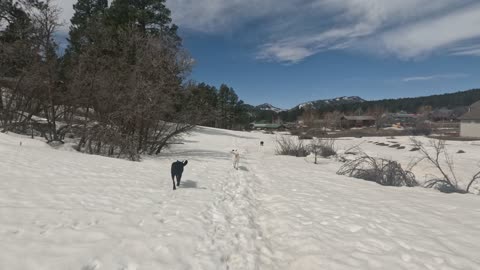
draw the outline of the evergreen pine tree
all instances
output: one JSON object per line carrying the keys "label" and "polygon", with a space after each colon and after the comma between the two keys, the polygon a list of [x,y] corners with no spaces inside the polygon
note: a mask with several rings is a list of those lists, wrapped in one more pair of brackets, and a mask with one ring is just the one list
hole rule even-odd
{"label": "evergreen pine tree", "polygon": [[90,42],[87,32],[87,28],[91,22],[93,20],[97,17],[104,14],[108,6],[108,0],[79,0],[73,7],[75,12],[71,20],[71,24],[70,28],[69,37],[70,44],[67,53],[78,53],[81,49],[82,45],[87,42]]}
{"label": "evergreen pine tree", "polygon": [[161,34],[168,36],[179,43],[180,39],[177,34],[177,25],[172,24],[171,13],[165,4],[165,0],[114,0],[109,11],[109,19],[114,26],[125,27],[129,27],[134,26],[139,28],[142,32],[156,35]]}

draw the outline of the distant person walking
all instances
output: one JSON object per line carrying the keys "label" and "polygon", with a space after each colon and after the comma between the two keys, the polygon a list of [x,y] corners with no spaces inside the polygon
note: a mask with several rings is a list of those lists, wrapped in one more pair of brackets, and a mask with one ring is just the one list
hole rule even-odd
{"label": "distant person walking", "polygon": [[[173,190],[176,190],[176,186],[179,186],[181,181],[182,173],[183,175],[184,167],[188,164],[188,160],[186,160],[182,162],[177,160],[177,161],[172,163],[171,168],[171,173],[173,185]],[[176,179],[176,184],[175,181],[175,177]]]}
{"label": "distant person walking", "polygon": [[264,142],[262,140],[260,143],[260,146],[264,146]]}

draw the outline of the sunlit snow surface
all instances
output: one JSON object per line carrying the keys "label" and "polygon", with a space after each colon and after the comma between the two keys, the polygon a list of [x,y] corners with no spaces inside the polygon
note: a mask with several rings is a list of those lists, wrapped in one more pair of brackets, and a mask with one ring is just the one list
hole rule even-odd
{"label": "sunlit snow surface", "polygon": [[[373,183],[336,175],[341,163],[334,160],[321,159],[319,165],[312,164],[310,158],[274,156],[274,135],[225,131],[206,128],[199,128],[184,140],[184,144],[176,144],[162,156],[133,162],[83,154],[71,151],[53,149],[42,142],[11,134],[0,134],[0,269],[17,270],[57,270],[210,269],[480,269],[480,195],[443,194],[430,189],[383,187]],[[358,144],[368,153],[396,159],[406,164],[419,153],[409,152],[408,137],[394,140],[408,147],[404,151],[375,145],[367,141],[388,141],[384,138],[338,140],[338,147],[341,151]],[[468,153],[454,156],[460,176],[468,176],[475,171],[480,155],[480,146],[466,142],[453,142],[448,144],[454,154],[460,148]],[[173,192],[169,172],[171,161],[188,159],[181,188]],[[234,171],[229,151],[237,148],[241,154],[240,169]],[[435,172],[424,163],[414,170],[421,181],[427,172]],[[265,141],[265,147],[258,146],[261,140]]]}

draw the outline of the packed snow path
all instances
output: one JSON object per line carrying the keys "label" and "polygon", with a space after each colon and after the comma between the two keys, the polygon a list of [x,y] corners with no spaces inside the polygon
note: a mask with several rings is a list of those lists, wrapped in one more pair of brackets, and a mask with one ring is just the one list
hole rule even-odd
{"label": "packed snow path", "polygon": [[[420,188],[391,188],[335,175],[339,165],[336,161],[322,160],[320,165],[314,165],[301,158],[274,156],[274,136],[257,133],[245,133],[199,128],[180,145],[176,145],[161,157],[148,159],[137,163],[52,149],[41,142],[0,133],[0,269],[64,270],[141,269],[429,269],[480,269],[480,197],[473,195],[444,194]],[[189,159],[180,190],[171,191],[170,164],[177,159]],[[241,152],[240,170],[233,170],[230,152],[234,148]],[[266,141],[264,148],[259,146],[260,140]]]}

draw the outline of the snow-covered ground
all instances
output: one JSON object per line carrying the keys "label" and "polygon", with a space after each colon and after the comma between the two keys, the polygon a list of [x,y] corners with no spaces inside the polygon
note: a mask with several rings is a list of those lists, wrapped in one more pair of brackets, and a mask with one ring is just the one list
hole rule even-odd
{"label": "snow-covered ground", "polygon": [[[194,269],[466,269],[480,269],[480,197],[476,195],[444,194],[430,189],[384,187],[373,183],[336,175],[341,164],[333,160],[322,159],[319,165],[312,164],[306,159],[274,155],[274,136],[257,133],[245,133],[203,128],[199,128],[184,141],[160,157],[148,158],[141,162],[132,162],[53,149],[41,142],[19,136],[0,134],[0,269],[73,270]],[[452,151],[462,147],[467,153],[457,158],[459,171],[475,167],[480,146],[460,142],[452,143]],[[169,172],[171,161],[188,159],[181,188],[173,192]],[[361,146],[365,151],[407,160],[412,153],[407,150],[390,149],[365,142]],[[238,148],[242,157],[239,171],[232,169],[230,152]],[[337,141],[341,150],[360,143],[363,139],[346,139]],[[259,147],[260,140],[265,141],[265,147]]]}
{"label": "snow-covered ground", "polygon": [[[413,169],[418,181],[422,183],[434,176],[440,177],[439,171],[426,161],[416,162],[421,158],[421,154],[416,151],[411,151],[414,147],[410,137],[406,136],[393,137],[395,138],[381,137],[353,138],[341,138],[336,141],[337,148],[341,154],[342,150],[351,149],[350,152],[359,152],[351,147],[357,146],[362,151],[371,156],[384,158],[399,161],[405,169],[414,164]],[[480,141],[446,141],[446,150],[453,160],[455,173],[459,187],[465,188],[476,173],[480,171]],[[423,137],[415,137],[415,139],[423,143],[428,151],[433,154],[435,150],[431,146],[431,139]],[[480,193],[480,180],[473,187],[473,192]],[[439,159],[446,169],[445,157],[442,154]],[[399,145],[406,148],[404,150],[389,146]],[[374,144],[381,143],[386,144],[383,146]],[[355,158],[355,156],[350,156],[350,158]],[[459,153],[460,150],[465,153]]]}

